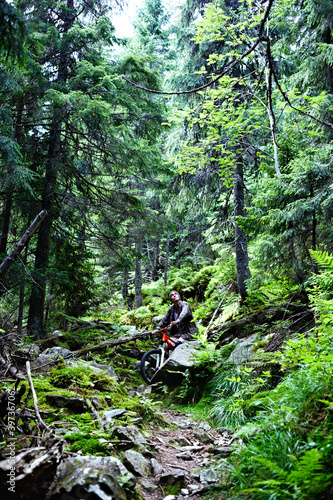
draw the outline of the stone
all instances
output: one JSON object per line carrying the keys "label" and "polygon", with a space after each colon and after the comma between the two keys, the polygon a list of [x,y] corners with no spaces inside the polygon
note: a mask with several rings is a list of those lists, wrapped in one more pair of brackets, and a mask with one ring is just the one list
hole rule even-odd
{"label": "stone", "polygon": [[151,464],[153,472],[153,475],[156,476],[160,475],[163,471],[163,469],[160,463],[154,458],[151,459]]}
{"label": "stone", "polygon": [[185,473],[183,470],[174,468],[170,468],[168,472],[166,472],[160,476],[159,483],[162,487],[166,487],[171,485],[175,485],[177,482],[180,485],[179,490],[180,492],[180,488],[184,485],[185,481]]}
{"label": "stone", "polygon": [[192,444],[187,438],[180,434],[177,437],[167,442],[171,444],[176,443],[177,445],[177,443],[181,446],[192,446]]}
{"label": "stone", "polygon": [[49,336],[53,337],[64,338],[65,336],[63,332],[59,330],[56,330],[51,333],[49,333]]}
{"label": "stone", "polygon": [[134,488],[136,482],[135,478],[117,458],[111,457],[79,456],[78,455],[68,458],[59,465],[55,480],[51,491],[50,500],[60,500],[64,498],[78,498],[77,493],[80,491],[85,494],[85,498],[92,497],[97,500],[104,500],[107,498],[115,498],[118,500],[126,500],[127,497],[122,485],[126,485],[129,488]]}
{"label": "stone", "polygon": [[51,369],[50,363],[55,362],[61,359],[64,359],[66,363],[70,362],[77,361],[77,359],[73,353],[70,350],[63,347],[51,347],[44,350],[32,364],[32,368],[37,368],[42,367],[47,364],[47,369]]}
{"label": "stone", "polygon": [[217,481],[218,479],[218,475],[216,471],[212,468],[208,468],[200,471],[200,475],[199,475],[201,484],[202,483],[213,483]]}
{"label": "stone", "polygon": [[188,488],[191,492],[198,492],[196,491],[200,490],[200,486],[196,484],[190,484],[189,483]]}
{"label": "stone", "polygon": [[181,451],[196,452],[198,452],[202,450],[203,449],[203,445],[198,445],[200,446],[184,446],[180,448]]}
{"label": "stone", "polygon": [[29,359],[31,361],[35,361],[38,357],[40,354],[40,350],[39,346],[35,344],[31,344],[31,345],[22,346],[17,349],[15,349],[14,354],[20,356],[21,356],[25,359]]}
{"label": "stone", "polygon": [[157,371],[152,380],[152,383],[156,383],[161,381],[166,384],[172,386],[180,384],[183,379],[184,372],[194,366],[194,360],[198,348],[202,345],[200,341],[185,341],[174,350],[171,353],[169,357],[162,367]]}
{"label": "stone", "polygon": [[152,330],[155,330],[160,322],[163,318],[163,316],[161,315],[159,316],[157,316],[153,317],[151,321],[152,325]]}
{"label": "stone", "polygon": [[103,412],[103,415],[106,421],[108,422],[112,420],[125,414],[126,413],[126,409],[115,409],[111,410],[108,410]]}
{"label": "stone", "polygon": [[256,354],[252,349],[255,344],[256,339],[257,335],[253,334],[245,339],[240,341],[236,346],[236,347],[228,359],[228,362],[232,362],[238,365],[248,361]]}
{"label": "stone", "polygon": [[190,495],[189,494],[189,490],[185,488],[181,489],[180,493],[184,496]]}
{"label": "stone", "polygon": [[47,394],[46,397],[47,402],[52,406],[60,408],[66,408],[72,412],[77,414],[84,413],[88,411],[88,406],[86,402],[83,398],[71,398],[64,396],[53,394]]}
{"label": "stone", "polygon": [[197,341],[185,341],[180,345],[173,351],[171,353],[167,362],[171,366],[175,368],[182,367],[183,369],[190,368],[194,366],[194,360],[197,353],[197,349],[201,347],[202,345],[200,341],[196,340]]}
{"label": "stone", "polygon": [[79,433],[82,431],[77,427],[71,427],[70,430],[71,432],[75,433]]}
{"label": "stone", "polygon": [[[63,445],[64,441],[60,438],[56,437],[53,441],[49,449],[43,446],[33,447],[21,450],[9,460],[8,458],[4,460],[0,461],[0,498],[4,500],[15,499],[28,500],[45,498],[48,490],[54,479],[57,467],[61,460],[63,455]],[[15,492],[9,492],[9,487],[13,487]]]}
{"label": "stone", "polygon": [[159,487],[148,480],[144,478],[140,478],[139,481],[140,485],[147,491],[152,492],[157,490],[158,488]]}
{"label": "stone", "polygon": [[198,428],[200,429],[194,430],[194,433],[193,433],[196,439],[205,444],[208,444],[212,442],[212,440],[210,436],[202,429]]}
{"label": "stone", "polygon": [[96,410],[101,410],[102,408],[102,406],[100,398],[96,396],[92,396],[91,399],[93,405]]}
{"label": "stone", "polygon": [[124,463],[132,473],[133,472],[136,476],[147,477],[151,474],[151,469],[149,461],[140,453],[139,453],[134,450],[130,449],[124,452]]}
{"label": "stone", "polygon": [[224,427],[218,427],[220,428],[216,428],[216,432],[217,432],[222,435],[226,434],[233,435],[234,433],[234,431],[228,428]]}
{"label": "stone", "polygon": [[113,366],[109,365],[107,365],[99,364],[93,361],[94,362],[87,362],[88,367],[90,367],[90,369],[96,373],[105,373],[110,377],[118,381],[118,377]]}
{"label": "stone", "polygon": [[104,397],[106,403],[107,403],[108,406],[112,406],[112,400],[111,396],[107,395]]}
{"label": "stone", "polygon": [[226,457],[229,455],[234,451],[232,447],[225,446],[221,446],[214,449],[213,450],[214,455],[223,455],[221,456]]}
{"label": "stone", "polygon": [[209,424],[205,423],[202,424],[201,425],[200,423],[199,428],[204,430],[205,432],[209,432],[212,428]]}
{"label": "stone", "polygon": [[145,438],[140,431],[136,425],[132,425],[130,426],[117,426],[113,428],[113,435],[119,438],[120,441],[125,441],[128,443],[124,443],[124,447],[130,447],[148,444]]}

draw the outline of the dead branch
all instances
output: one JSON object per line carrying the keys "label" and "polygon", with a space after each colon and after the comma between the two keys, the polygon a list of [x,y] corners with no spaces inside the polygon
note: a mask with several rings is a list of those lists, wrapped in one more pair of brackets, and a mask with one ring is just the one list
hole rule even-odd
{"label": "dead branch", "polygon": [[4,359],[2,355],[0,353],[0,365],[2,365],[5,369],[7,374],[8,371],[12,377],[13,377],[19,380],[24,380],[25,378],[23,374],[12,364]]}
{"label": "dead branch", "polygon": [[40,415],[38,408],[38,402],[36,393],[33,384],[31,376],[30,363],[28,360],[26,363],[27,376],[29,383],[30,389],[32,393],[36,417],[38,421],[37,427],[41,432],[43,435],[44,430],[49,430],[48,426],[45,424]]}
{"label": "dead branch", "polygon": [[0,279],[2,279],[4,275],[14,262],[20,253],[38,229],[41,223],[46,216],[48,211],[44,210],[39,213],[35,219],[15,246],[11,253],[5,259],[0,266]]}

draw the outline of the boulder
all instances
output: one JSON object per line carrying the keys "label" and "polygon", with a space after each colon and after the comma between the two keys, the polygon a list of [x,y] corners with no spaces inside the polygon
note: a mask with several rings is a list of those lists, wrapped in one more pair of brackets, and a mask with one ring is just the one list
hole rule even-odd
{"label": "boulder", "polygon": [[178,346],[175,350],[171,352],[169,357],[160,370],[157,371],[152,380],[152,384],[161,381],[166,384],[173,385],[178,385],[182,381],[184,372],[194,366],[195,358],[198,349],[202,345],[200,341],[186,341]]}
{"label": "boulder", "polygon": [[248,361],[253,357],[255,353],[252,348],[255,344],[256,339],[257,335],[253,334],[243,340],[237,342],[236,347],[228,359],[228,362],[232,362],[238,365]]}
{"label": "boulder", "polygon": [[89,409],[87,404],[83,398],[72,398],[60,395],[52,394],[47,394],[46,397],[47,402],[52,406],[60,408],[66,408],[70,411],[76,414],[86,413]]}
{"label": "boulder", "polygon": [[66,363],[76,361],[78,360],[70,350],[63,347],[50,347],[43,351],[33,363],[32,362],[31,368],[34,370],[39,369],[43,370],[44,368],[47,371],[52,369],[52,364],[57,362],[62,359],[64,359]]}
{"label": "boulder", "polygon": [[[124,500],[128,499],[122,485],[133,489],[136,483],[136,479],[118,459],[113,457],[75,456],[66,459],[59,467],[49,497],[50,500],[61,500],[65,498],[86,498],[91,497],[97,500],[104,500],[107,498],[112,498],[116,500]],[[120,478],[122,484],[120,486]]]}
{"label": "boulder", "polygon": [[132,473],[133,472],[136,476],[147,477],[151,474],[151,467],[149,461],[140,453],[134,450],[130,449],[124,452],[124,463]]}
{"label": "boulder", "polygon": [[121,416],[125,414],[127,410],[125,409],[112,409],[114,410],[110,410],[104,411],[103,415],[106,421],[109,422],[113,420],[113,419]]}
{"label": "boulder", "polygon": [[140,431],[134,424],[129,426],[117,426],[112,429],[113,436],[118,437],[120,441],[123,441],[123,443],[119,443],[119,445],[124,444],[122,445],[126,447],[141,446],[147,444],[147,442],[145,438]]}
{"label": "boulder", "polygon": [[219,478],[218,474],[214,468],[209,468],[205,469],[202,469],[200,472],[200,482],[203,483],[213,483],[217,482]]}
{"label": "boulder", "polygon": [[58,465],[61,460],[63,452],[63,440],[58,438],[52,439],[52,445],[49,449],[43,446],[29,448],[21,451],[15,456],[15,448],[10,448],[10,457],[0,462],[0,498],[4,499],[15,498],[23,500],[44,500],[47,492],[54,478]]}
{"label": "boulder", "polygon": [[153,475],[155,476],[160,475],[163,471],[162,465],[154,458],[151,459],[151,464],[153,471]]}
{"label": "boulder", "polygon": [[87,365],[90,369],[96,373],[105,373],[112,378],[113,378],[118,381],[118,377],[113,366],[109,365],[97,364],[99,363],[93,362],[88,362]]}
{"label": "boulder", "polygon": [[151,323],[152,321],[152,330],[155,330],[160,322],[163,318],[163,315],[159,315],[161,316],[156,316],[152,318]]}

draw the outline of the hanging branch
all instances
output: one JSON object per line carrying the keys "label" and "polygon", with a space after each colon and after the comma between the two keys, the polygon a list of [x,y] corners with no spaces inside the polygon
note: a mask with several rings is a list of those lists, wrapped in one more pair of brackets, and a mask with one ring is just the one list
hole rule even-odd
{"label": "hanging branch", "polygon": [[262,35],[263,30],[273,4],[274,0],[269,0],[264,16],[260,24],[258,32],[258,36],[256,40],[250,48],[244,53],[227,66],[217,77],[213,79],[208,83],[190,90],[174,92],[160,91],[147,88],[139,85],[131,81],[124,76],[122,77],[124,80],[135,88],[138,88],[145,91],[156,94],[171,95],[178,95],[189,94],[197,92],[205,89],[209,87],[218,81],[235,66],[245,58],[252,53],[261,41],[266,40],[266,36]]}
{"label": "hanging branch", "polygon": [[333,124],[328,122],[324,120],[321,120],[313,115],[304,111],[301,109],[295,106],[291,103],[290,99],[287,94],[282,88],[278,79],[278,77],[274,68],[272,57],[270,49],[270,45],[268,42],[267,47],[267,55],[269,60],[269,64],[274,78],[274,80],[280,92],[284,99],[291,108],[298,112],[302,115],[310,118],[314,120],[319,124],[333,128]]}

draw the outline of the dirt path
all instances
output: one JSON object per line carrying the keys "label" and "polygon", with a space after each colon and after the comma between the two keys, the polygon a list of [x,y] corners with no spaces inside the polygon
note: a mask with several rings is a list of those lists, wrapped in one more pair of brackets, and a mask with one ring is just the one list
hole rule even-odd
{"label": "dirt path", "polygon": [[[145,479],[140,479],[137,486],[145,500],[181,499],[188,500],[197,500],[203,497],[203,493],[211,490],[213,486],[218,484],[221,473],[221,468],[213,468],[221,459],[229,454],[232,437],[231,433],[226,430],[214,430],[207,424],[200,424],[178,411],[164,410],[164,416],[178,428],[174,430],[154,429],[147,442],[154,449],[152,458],[153,472],[152,477]],[[223,492],[216,492],[217,497],[212,494],[211,498],[223,498]]]}

